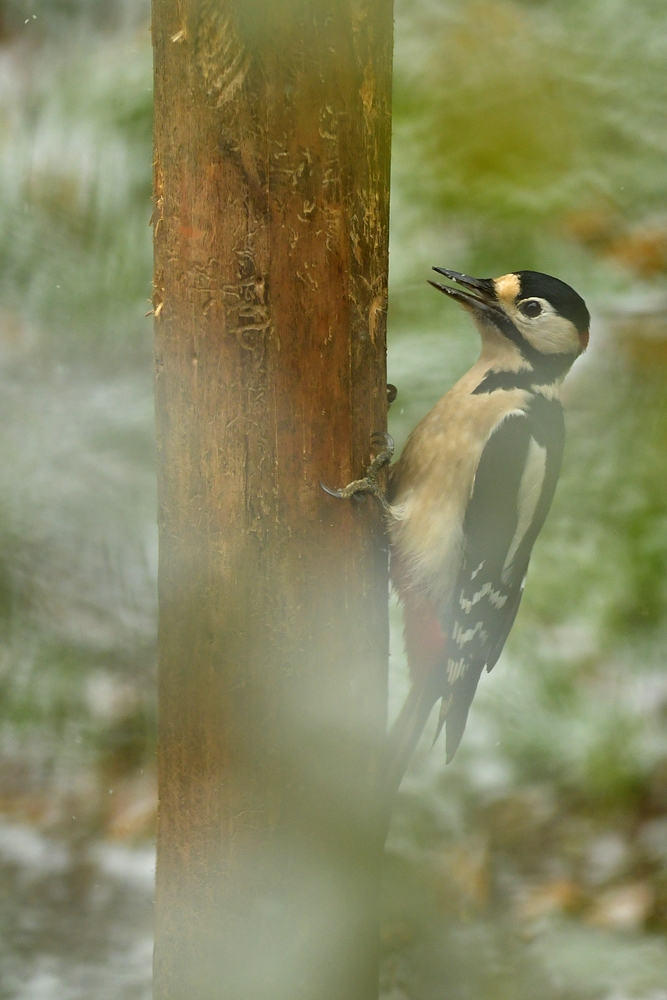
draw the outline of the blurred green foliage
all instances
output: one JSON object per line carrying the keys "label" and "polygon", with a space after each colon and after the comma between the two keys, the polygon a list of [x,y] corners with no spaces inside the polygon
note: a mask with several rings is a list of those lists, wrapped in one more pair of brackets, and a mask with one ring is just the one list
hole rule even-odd
{"label": "blurred green foliage", "polygon": [[[496,273],[525,266],[526,259],[549,261],[561,252],[569,215],[593,209],[627,221],[664,208],[664,160],[667,144],[662,123],[667,90],[664,12],[661,3],[597,0],[580,3],[473,0],[466,2],[405,1],[398,4],[395,93],[396,183],[404,198],[438,213],[443,223],[463,227],[470,272]],[[571,262],[572,276],[579,276],[577,259]]]}
{"label": "blurred green foliage", "polygon": [[[567,381],[567,453],[554,507],[536,548],[523,605],[504,658],[480,687],[461,751],[446,770],[440,745],[417,755],[398,805],[389,845],[384,992],[388,998],[542,997],[555,1000],[649,995],[667,982],[665,939],[632,936],[667,929],[667,681],[663,665],[667,622],[667,213],[667,131],[667,31],[662,0],[397,0],[390,296],[389,375],[400,391],[389,418],[397,443],[477,356],[477,337],[468,318],[426,285],[432,264],[489,276],[525,267],[558,274],[585,295],[594,315],[590,350]],[[149,308],[150,289],[151,61],[147,7],[131,0],[6,0],[0,7],[0,368],[3,435],[0,444],[0,688],[2,710],[0,798],[9,806],[31,790],[49,801],[30,815],[65,823],[72,795],[91,829],[112,827],[108,791],[149,765],[154,749],[155,551]],[[406,685],[398,616],[393,609],[393,712]],[[611,892],[626,892],[626,922],[614,922]]]}
{"label": "blurred green foliage", "polygon": [[99,363],[109,350],[116,365],[137,350],[145,356],[149,339],[144,316],[150,296],[151,253],[150,222],[152,104],[150,40],[147,33],[108,37],[91,35],[84,39],[48,40],[37,46],[25,38],[4,56],[11,78],[0,101],[0,289],[5,309],[16,310],[24,322],[39,324],[43,350],[51,349],[61,356],[84,353],[89,361]]}
{"label": "blurred green foliage", "polygon": [[84,31],[98,30],[119,32],[147,23],[148,5],[144,0],[0,0],[0,29],[5,40],[14,41],[28,25],[31,36],[38,35],[40,39],[52,39],[56,37],[71,37],[73,33],[79,35]]}
{"label": "blurred green foliage", "polygon": [[[152,72],[147,6],[136,2],[6,2],[0,9],[0,289],[1,466],[0,485],[0,799],[11,812],[67,828],[76,813],[78,833],[114,822],[111,791],[153,763],[155,746],[155,494],[150,321],[146,318],[151,292]],[[148,819],[138,833],[151,830],[149,792]]]}

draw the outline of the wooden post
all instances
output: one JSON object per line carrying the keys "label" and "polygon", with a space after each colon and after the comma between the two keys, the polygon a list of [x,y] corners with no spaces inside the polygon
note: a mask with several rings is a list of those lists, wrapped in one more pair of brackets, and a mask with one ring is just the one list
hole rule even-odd
{"label": "wooden post", "polygon": [[157,1000],[372,1000],[377,997],[376,901],[382,845],[378,764],[385,730],[388,629],[386,548],[378,505],[334,500],[319,490],[319,480],[338,486],[361,475],[369,458],[369,434],[384,427],[392,0],[152,0],[155,65],[155,348],[159,475],[159,824],[156,904],[155,993]]}

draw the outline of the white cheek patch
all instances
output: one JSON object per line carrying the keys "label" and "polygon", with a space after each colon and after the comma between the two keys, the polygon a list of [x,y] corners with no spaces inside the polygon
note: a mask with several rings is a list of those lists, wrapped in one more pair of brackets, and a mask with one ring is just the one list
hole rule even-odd
{"label": "white cheek patch", "polygon": [[546,448],[538,444],[532,436],[529,443],[526,462],[520,484],[517,500],[518,523],[504,563],[501,579],[506,583],[509,575],[509,569],[520,545],[531,525],[539,502],[545,478],[547,453]]}
{"label": "white cheek patch", "polygon": [[580,340],[578,331],[572,322],[556,313],[546,300],[537,299],[543,306],[543,311],[540,316],[530,319],[517,310],[512,315],[513,321],[527,342],[540,352],[546,354],[569,353],[578,353],[580,348]]}

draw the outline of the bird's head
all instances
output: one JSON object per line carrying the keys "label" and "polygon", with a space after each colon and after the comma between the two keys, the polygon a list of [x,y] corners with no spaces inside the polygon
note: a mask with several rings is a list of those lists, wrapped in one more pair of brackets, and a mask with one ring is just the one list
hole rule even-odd
{"label": "bird's head", "polygon": [[435,267],[435,271],[456,283],[459,287],[432,282],[433,286],[457,301],[471,311],[483,338],[500,335],[514,345],[523,359],[533,368],[547,367],[562,368],[563,374],[588,345],[590,316],[583,298],[565,282],[543,273],[524,270],[504,275],[498,278],[475,278],[447,269]]}

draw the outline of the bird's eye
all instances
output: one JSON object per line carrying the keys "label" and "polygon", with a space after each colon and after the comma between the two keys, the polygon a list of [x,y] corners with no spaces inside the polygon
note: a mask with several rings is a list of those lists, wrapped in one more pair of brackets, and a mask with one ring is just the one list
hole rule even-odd
{"label": "bird's eye", "polygon": [[542,306],[537,300],[529,299],[521,303],[518,308],[522,314],[530,318],[534,318],[538,316],[542,313]]}

